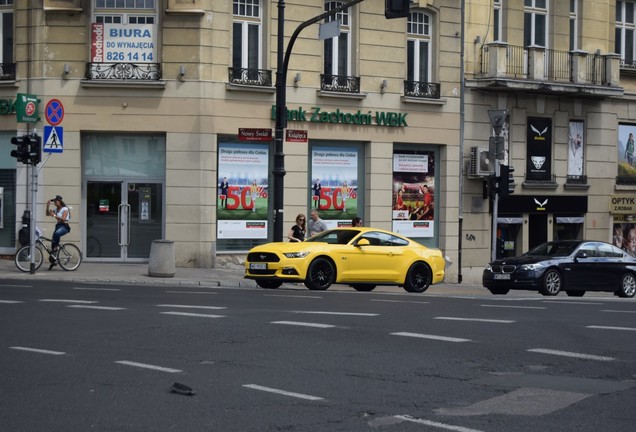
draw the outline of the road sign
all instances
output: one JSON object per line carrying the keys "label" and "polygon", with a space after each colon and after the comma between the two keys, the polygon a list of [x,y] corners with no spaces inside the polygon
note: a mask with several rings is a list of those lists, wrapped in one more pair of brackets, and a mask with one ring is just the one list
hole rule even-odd
{"label": "road sign", "polygon": [[64,109],[62,104],[59,100],[55,99],[51,99],[47,104],[45,110],[45,117],[47,121],[51,126],[55,126],[59,125],[62,121],[64,116]]}
{"label": "road sign", "polygon": [[44,142],[42,148],[42,152],[53,153],[63,153],[63,127],[59,126],[44,126]]}

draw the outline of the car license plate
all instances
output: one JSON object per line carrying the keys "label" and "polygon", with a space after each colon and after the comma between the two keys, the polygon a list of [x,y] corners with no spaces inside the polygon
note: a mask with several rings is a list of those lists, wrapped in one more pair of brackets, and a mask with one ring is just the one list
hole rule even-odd
{"label": "car license plate", "polygon": [[498,280],[509,280],[511,279],[511,275],[509,274],[494,274],[493,277],[493,279]]}
{"label": "car license plate", "polygon": [[267,263],[250,263],[250,270],[266,270],[267,268]]}

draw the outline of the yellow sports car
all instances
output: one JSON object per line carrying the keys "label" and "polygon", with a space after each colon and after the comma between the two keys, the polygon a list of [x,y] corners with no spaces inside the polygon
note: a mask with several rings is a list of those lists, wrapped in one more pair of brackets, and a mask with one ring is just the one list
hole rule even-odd
{"label": "yellow sports car", "polygon": [[414,241],[391,232],[372,228],[341,228],[325,231],[310,238],[303,242],[274,242],[254,247],[249,251],[245,264],[245,278],[254,279],[260,287],[272,289],[280,287],[283,282],[303,282],[310,290],[327,290],[333,283],[348,284],[358,291],[371,291],[378,285],[399,285],[409,292],[424,292],[430,285],[442,282],[444,278],[446,261],[439,249],[430,249]]}

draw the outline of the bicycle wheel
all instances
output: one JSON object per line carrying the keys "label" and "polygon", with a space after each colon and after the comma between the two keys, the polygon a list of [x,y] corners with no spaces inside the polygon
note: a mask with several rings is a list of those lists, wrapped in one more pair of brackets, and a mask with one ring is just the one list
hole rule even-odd
{"label": "bicycle wheel", "polygon": [[[24,272],[30,272],[31,258],[31,246],[25,246],[18,250],[15,256],[15,263],[18,269]],[[42,264],[43,260],[43,255],[41,249],[35,246],[34,258],[35,268],[36,272]]]}
{"label": "bicycle wheel", "polygon": [[82,255],[80,249],[76,245],[68,243],[70,244],[61,244],[58,249],[57,255],[57,259],[59,264],[61,268],[67,271],[71,271],[77,269],[81,263],[82,259]]}

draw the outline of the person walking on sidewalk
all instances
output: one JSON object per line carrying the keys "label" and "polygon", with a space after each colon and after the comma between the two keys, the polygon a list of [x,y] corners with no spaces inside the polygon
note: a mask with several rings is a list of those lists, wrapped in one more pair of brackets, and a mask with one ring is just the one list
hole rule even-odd
{"label": "person walking on sidewalk", "polygon": [[327,230],[327,226],[323,220],[319,216],[317,210],[312,209],[310,213],[310,219],[308,222],[308,231],[310,237],[315,235],[323,231]]}
{"label": "person walking on sidewalk", "polygon": [[[49,270],[56,266],[55,255],[60,242],[60,238],[70,232],[70,227],[68,223],[70,219],[70,211],[64,202],[62,196],[57,195],[52,199],[46,202],[46,213],[47,215],[55,218],[56,222],[55,228],[52,237],[52,252],[49,258],[51,264],[50,265]],[[52,202],[56,209],[50,209],[50,205]]]}

